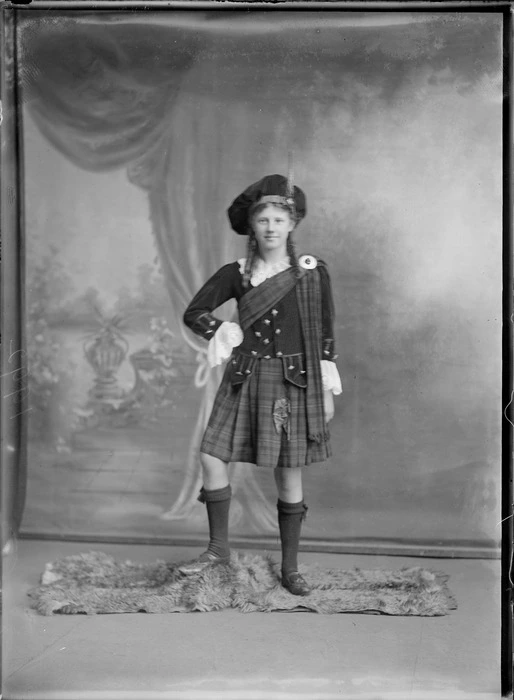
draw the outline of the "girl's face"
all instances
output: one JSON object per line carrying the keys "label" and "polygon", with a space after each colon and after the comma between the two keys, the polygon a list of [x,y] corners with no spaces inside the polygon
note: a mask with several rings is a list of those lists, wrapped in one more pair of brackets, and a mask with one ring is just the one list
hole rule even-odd
{"label": "girl's face", "polygon": [[285,253],[289,233],[294,229],[295,224],[288,211],[269,203],[252,217],[252,226],[259,248],[259,252],[269,252],[283,248]]}

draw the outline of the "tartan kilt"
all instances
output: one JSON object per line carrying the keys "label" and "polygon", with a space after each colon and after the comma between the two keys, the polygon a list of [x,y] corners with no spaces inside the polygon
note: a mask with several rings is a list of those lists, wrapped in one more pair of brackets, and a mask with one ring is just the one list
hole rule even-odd
{"label": "tartan kilt", "polygon": [[[307,439],[306,390],[284,380],[283,363],[278,357],[267,360],[258,360],[251,375],[241,384],[233,386],[230,377],[230,366],[226,367],[201,444],[200,450],[225,462],[246,462],[264,467],[297,468],[311,463],[326,461],[331,455],[330,442],[318,443]],[[273,415],[275,400],[288,397],[290,404],[289,422],[290,426],[289,440],[283,428],[276,430]]]}

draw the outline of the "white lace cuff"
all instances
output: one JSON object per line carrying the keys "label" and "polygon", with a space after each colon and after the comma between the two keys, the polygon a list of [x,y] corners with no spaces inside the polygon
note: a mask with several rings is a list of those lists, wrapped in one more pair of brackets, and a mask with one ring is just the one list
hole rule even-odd
{"label": "white lace cuff", "polygon": [[321,369],[323,390],[331,390],[334,395],[338,395],[342,393],[342,386],[340,376],[335,363],[329,360],[321,360]]}
{"label": "white lace cuff", "polygon": [[231,356],[233,348],[241,344],[243,340],[243,333],[240,327],[237,323],[229,322],[223,322],[218,328],[215,334],[209,341],[207,351],[207,359],[210,367],[214,367],[223,363]]}

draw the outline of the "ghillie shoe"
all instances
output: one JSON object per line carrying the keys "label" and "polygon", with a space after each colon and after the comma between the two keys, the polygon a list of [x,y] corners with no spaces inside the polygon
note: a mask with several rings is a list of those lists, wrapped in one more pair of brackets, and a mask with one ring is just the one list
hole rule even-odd
{"label": "ghillie shoe", "polygon": [[282,586],[288,590],[292,594],[298,596],[307,596],[312,590],[300,573],[296,571],[292,572],[284,573],[282,575]]}
{"label": "ghillie shoe", "polygon": [[224,556],[219,556],[207,551],[205,551],[197,558],[178,567],[179,572],[185,575],[193,575],[203,571],[209,567],[222,564],[228,564],[230,561],[230,555]]}

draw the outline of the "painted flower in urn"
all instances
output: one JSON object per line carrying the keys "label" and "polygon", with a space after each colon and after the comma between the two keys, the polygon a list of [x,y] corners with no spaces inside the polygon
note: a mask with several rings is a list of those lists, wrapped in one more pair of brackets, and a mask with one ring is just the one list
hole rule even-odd
{"label": "painted flower in urn", "polygon": [[96,319],[95,327],[87,336],[83,344],[85,357],[95,372],[95,384],[89,394],[94,398],[100,400],[106,400],[119,398],[123,392],[117,385],[116,374],[127,354],[129,345],[123,334],[126,329],[126,320],[121,314],[107,315],[95,306],[94,308]]}

